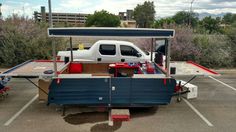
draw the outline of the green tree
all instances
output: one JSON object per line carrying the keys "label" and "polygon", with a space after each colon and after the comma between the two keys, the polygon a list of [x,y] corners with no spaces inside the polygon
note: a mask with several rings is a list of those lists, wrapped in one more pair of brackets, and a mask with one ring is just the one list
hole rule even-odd
{"label": "green tree", "polygon": [[233,66],[236,67],[236,22],[234,22],[231,27],[226,30],[226,34],[229,39],[230,40],[229,45],[231,49],[231,55],[233,58]]}
{"label": "green tree", "polygon": [[135,7],[134,12],[134,18],[136,21],[139,28],[147,28],[151,27],[151,26],[153,23],[155,19],[155,9],[154,2],[146,1],[141,5],[139,4]]}
{"label": "green tree", "polygon": [[227,24],[231,24],[235,22],[236,22],[236,14],[228,13],[224,15],[223,19],[223,23]]}
{"label": "green tree", "polygon": [[120,26],[120,21],[119,17],[104,10],[100,11],[94,11],[96,12],[92,15],[89,15],[86,21],[86,26],[88,27],[92,26],[99,27],[115,27]]}
{"label": "green tree", "polygon": [[162,18],[158,20],[155,21],[153,25],[154,28],[165,28],[166,25],[174,24],[175,23],[172,17],[167,17],[169,18]]}
{"label": "green tree", "polygon": [[173,17],[173,19],[177,25],[189,25],[190,23],[191,27],[196,27],[198,23],[198,14],[196,13],[191,13],[184,11],[179,11],[181,12],[177,12]]}
{"label": "green tree", "polygon": [[197,57],[197,60],[201,65],[214,68],[221,67],[232,67],[233,59],[233,58],[231,55],[231,47],[229,46],[229,42],[228,38],[224,35],[220,35],[214,34],[216,35],[195,35],[194,40],[195,47],[198,47],[199,51],[200,49],[200,53]]}
{"label": "green tree", "polygon": [[222,31],[220,27],[220,21],[219,19],[215,19],[210,16],[209,16],[207,17],[206,17],[202,20],[199,22],[201,28],[203,28],[206,32],[210,34],[214,33],[218,33],[222,32]]}

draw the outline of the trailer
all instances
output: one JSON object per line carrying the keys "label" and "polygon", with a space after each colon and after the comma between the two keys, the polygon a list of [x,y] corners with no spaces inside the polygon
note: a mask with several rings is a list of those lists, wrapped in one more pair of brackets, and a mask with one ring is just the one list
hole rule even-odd
{"label": "trailer", "polygon": [[[55,51],[53,60],[31,60],[10,69],[0,74],[1,78],[20,77],[25,78],[31,82],[30,77],[39,77],[42,84],[40,85],[36,85],[47,99],[47,104],[68,105],[76,105],[98,107],[105,107],[110,109],[117,108],[144,107],[150,107],[169,104],[173,96],[182,96],[180,95],[188,92],[181,89],[181,85],[178,86],[176,82],[175,76],[194,76],[186,83],[188,83],[198,75],[213,76],[218,76],[219,74],[195,63],[190,61],[186,62],[174,62],[170,61],[170,52],[171,40],[175,34],[174,30],[170,29],[154,29],[120,28],[48,28],[48,36],[55,39],[58,37],[67,37],[71,39],[74,37],[104,37],[137,38],[153,38],[152,48],[157,39],[161,39],[165,40],[166,60],[163,65],[159,65],[152,61],[154,56],[151,55],[150,61],[134,63],[125,62],[109,63],[100,63],[85,61],[77,61],[73,60],[72,43],[70,44],[71,48],[71,59],[68,61],[57,61],[55,57]],[[119,116],[112,115],[109,117],[119,118],[128,116]],[[44,88],[40,87],[47,82],[47,86]],[[114,111],[109,113],[120,113]],[[115,56],[110,55],[111,58]]]}

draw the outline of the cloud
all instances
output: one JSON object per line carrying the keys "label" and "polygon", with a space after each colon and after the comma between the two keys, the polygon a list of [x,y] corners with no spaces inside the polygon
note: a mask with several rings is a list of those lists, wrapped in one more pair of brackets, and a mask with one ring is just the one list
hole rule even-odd
{"label": "cloud", "polygon": [[23,16],[23,15],[26,16],[31,17],[29,18],[33,17],[33,13],[34,11],[39,9],[40,5],[35,5],[31,3],[25,2],[20,2],[10,1],[6,1],[2,6],[2,13],[4,17],[7,17],[13,14],[17,14]]}
{"label": "cloud", "polygon": [[[118,12],[123,12],[129,9],[134,9],[137,4],[142,4],[145,0],[52,0],[52,8],[53,12],[64,12],[87,13],[94,13],[94,11],[99,11],[103,9],[114,14],[118,14]],[[28,15],[31,17],[34,11],[39,11],[41,5],[46,6],[47,11],[47,0],[39,0],[35,1],[29,0],[5,0],[5,3],[2,8],[3,14],[5,16],[10,15],[8,14],[16,13]],[[198,13],[205,12],[216,14],[224,12],[229,12],[236,13],[236,0],[195,0],[193,4],[193,10]],[[190,5],[191,0],[149,0],[154,1],[156,13],[156,17],[166,17],[174,15],[177,11],[189,11]]]}
{"label": "cloud", "polygon": [[60,0],[60,2],[59,6],[69,9],[70,8],[77,8],[84,7],[88,6],[93,5],[93,2],[92,2],[88,0]]}
{"label": "cloud", "polygon": [[231,2],[235,2],[235,0],[210,0],[210,2],[215,3],[220,3]]}
{"label": "cloud", "polygon": [[200,13],[205,12],[213,14],[217,14],[229,12],[234,13],[236,13],[236,1],[230,0],[214,0],[214,3],[213,0],[203,3],[200,2],[195,4],[193,7],[194,11]]}
{"label": "cloud", "polygon": [[236,9],[234,8],[225,8],[221,9],[213,9],[209,10],[205,9],[201,9],[197,10],[198,13],[202,13],[206,12],[212,14],[218,14],[231,12],[232,13],[236,13]]}
{"label": "cloud", "polygon": [[[76,1],[78,0],[69,0],[65,3],[59,5],[62,7],[72,7],[77,8],[80,12],[89,13],[94,13],[94,11],[99,11],[103,9],[115,14],[118,14],[118,12],[123,11],[125,11],[127,9],[132,9],[138,4],[143,2],[143,0],[118,0],[120,1],[112,0],[99,0],[95,1],[83,0]],[[74,3],[74,5],[71,4]],[[75,1],[77,2],[74,2]]]}

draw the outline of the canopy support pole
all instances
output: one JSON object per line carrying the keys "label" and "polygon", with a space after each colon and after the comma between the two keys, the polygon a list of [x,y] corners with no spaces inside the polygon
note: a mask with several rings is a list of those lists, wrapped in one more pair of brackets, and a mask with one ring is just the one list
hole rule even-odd
{"label": "canopy support pole", "polygon": [[165,64],[166,72],[166,77],[170,77],[170,46],[171,48],[170,37],[169,39],[165,39],[165,42],[166,46],[165,44],[166,49],[165,47],[166,57],[166,66]]}
{"label": "canopy support pole", "polygon": [[153,60],[153,48],[154,38],[152,38],[151,41],[151,58],[150,59],[152,63]]}
{"label": "canopy support pole", "polygon": [[[53,65],[54,65],[54,75],[56,77],[59,75],[57,74],[57,62],[56,62],[56,45],[55,44],[54,41],[52,41],[52,49],[54,50],[52,52],[53,52]],[[54,40],[54,39],[53,39]]]}
{"label": "canopy support pole", "polygon": [[73,50],[72,41],[72,37],[70,37],[70,46],[71,58],[71,62],[73,62]]}
{"label": "canopy support pole", "polygon": [[164,44],[165,42],[165,63],[164,68],[166,71],[167,67],[167,58],[168,46],[167,47],[168,43],[167,41],[168,41],[166,38]]}

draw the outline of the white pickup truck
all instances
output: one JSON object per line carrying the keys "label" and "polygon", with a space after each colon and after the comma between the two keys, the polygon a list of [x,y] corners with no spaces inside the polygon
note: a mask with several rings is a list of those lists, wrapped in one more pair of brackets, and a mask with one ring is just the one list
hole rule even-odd
{"label": "white pickup truck", "polygon": [[[110,63],[119,62],[142,62],[150,60],[151,56],[148,52],[143,51],[138,47],[132,43],[130,42],[125,41],[107,40],[100,40],[93,44],[91,48],[82,50],[74,50],[73,53],[73,59],[76,61],[80,61],[97,62],[106,63],[106,62]],[[65,60],[65,57],[69,57],[69,59],[71,55],[71,51],[59,51],[57,56],[63,61]]]}

